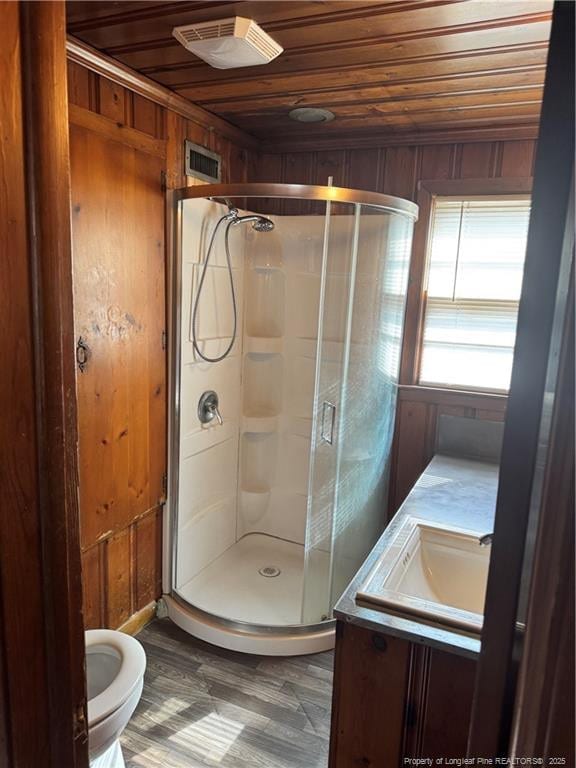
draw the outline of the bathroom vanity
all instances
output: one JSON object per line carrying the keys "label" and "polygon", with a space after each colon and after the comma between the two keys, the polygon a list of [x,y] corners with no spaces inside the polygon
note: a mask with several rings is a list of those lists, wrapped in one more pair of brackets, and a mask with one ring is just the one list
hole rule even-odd
{"label": "bathroom vanity", "polygon": [[430,463],[336,606],[337,631],[330,758],[330,768],[348,768],[352,766],[399,766],[405,758],[461,757],[465,755],[475,676],[490,547],[480,545],[478,538],[492,531],[498,478],[498,464],[438,455]]}

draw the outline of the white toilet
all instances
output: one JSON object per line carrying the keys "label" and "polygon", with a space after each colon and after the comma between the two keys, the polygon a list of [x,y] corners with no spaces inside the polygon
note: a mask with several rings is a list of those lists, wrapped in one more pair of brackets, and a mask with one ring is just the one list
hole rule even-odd
{"label": "white toilet", "polygon": [[100,629],[86,631],[85,635],[90,764],[91,768],[125,768],[119,741],[119,738],[130,719],[140,699],[146,665],[146,658],[143,646],[134,638],[119,631]]}

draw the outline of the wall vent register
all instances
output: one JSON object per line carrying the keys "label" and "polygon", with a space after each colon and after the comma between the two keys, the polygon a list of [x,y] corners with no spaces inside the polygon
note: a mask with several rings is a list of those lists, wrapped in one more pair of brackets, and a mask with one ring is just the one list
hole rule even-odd
{"label": "wall vent register", "polygon": [[211,151],[191,141],[187,140],[185,143],[185,175],[191,177],[210,183],[219,183],[221,180],[221,155]]}

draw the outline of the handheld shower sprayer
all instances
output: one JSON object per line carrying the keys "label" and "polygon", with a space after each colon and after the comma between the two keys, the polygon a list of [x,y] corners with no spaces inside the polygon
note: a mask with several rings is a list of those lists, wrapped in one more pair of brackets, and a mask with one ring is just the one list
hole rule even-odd
{"label": "handheld shower sprayer", "polygon": [[[273,230],[275,226],[274,222],[269,218],[254,214],[240,215],[238,209],[225,197],[224,201],[228,208],[228,212],[222,216],[215,225],[210,238],[203,265],[194,303],[192,317],[192,336],[193,348],[200,358],[206,362],[215,363],[223,360],[229,355],[235,342],[237,333],[237,306],[231,261],[229,238],[230,227],[245,223],[251,223],[254,230],[260,232],[268,232]],[[226,259],[229,278],[234,320],[231,340],[225,351],[219,356],[212,358],[207,356],[200,350],[197,337],[197,320],[198,308],[209,262],[218,230],[223,222],[227,222],[224,234],[224,240]],[[212,201],[221,202],[219,198],[208,198]]]}

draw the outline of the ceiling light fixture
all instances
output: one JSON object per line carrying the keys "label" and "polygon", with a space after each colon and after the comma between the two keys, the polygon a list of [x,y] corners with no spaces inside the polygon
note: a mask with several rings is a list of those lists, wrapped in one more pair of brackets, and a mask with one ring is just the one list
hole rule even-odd
{"label": "ceiling light fixture", "polygon": [[335,117],[334,113],[326,109],[313,107],[304,107],[294,109],[289,112],[289,117],[293,120],[305,123],[315,123],[328,122],[332,121]]}

